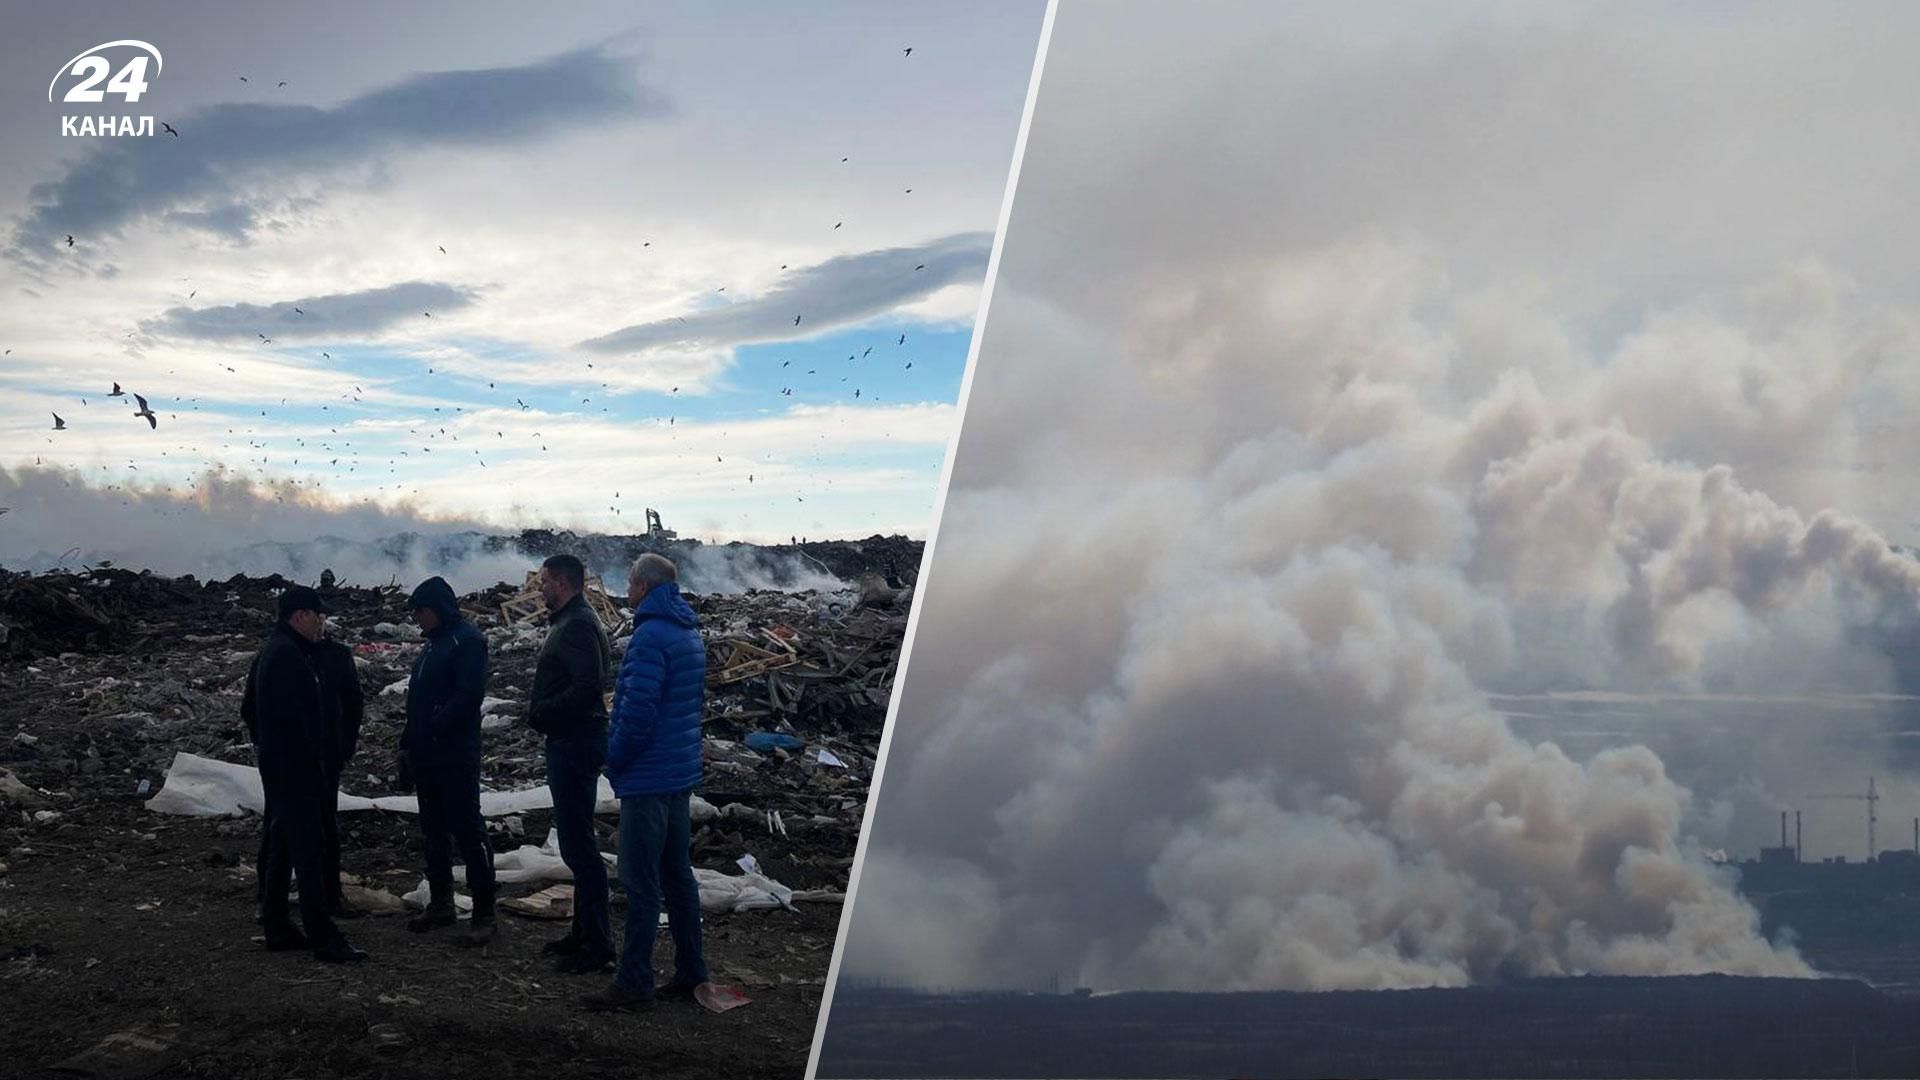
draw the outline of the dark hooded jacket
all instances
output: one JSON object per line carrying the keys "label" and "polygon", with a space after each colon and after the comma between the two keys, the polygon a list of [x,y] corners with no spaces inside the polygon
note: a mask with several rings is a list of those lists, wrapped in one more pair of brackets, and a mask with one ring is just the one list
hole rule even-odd
{"label": "dark hooded jacket", "polygon": [[359,673],[351,649],[337,641],[324,639],[311,645],[311,661],[320,679],[326,719],[326,760],[329,770],[337,775],[355,754],[364,715],[365,699]]}
{"label": "dark hooded jacket", "polygon": [[413,666],[406,696],[407,719],[400,744],[416,768],[440,761],[477,761],[480,750],[480,710],[489,673],[488,650],[484,635],[460,614],[452,587],[437,575],[418,585],[410,597],[410,606],[432,608],[440,618]]}
{"label": "dark hooded jacket", "polygon": [[674,583],[654,584],[635,610],[635,627],[618,675],[610,724],[606,773],[617,797],[677,793],[695,788],[702,779],[702,721],[706,667],[705,647],[694,614]]}
{"label": "dark hooded jacket", "polygon": [[324,793],[326,782],[327,718],[320,677],[312,664],[312,645],[284,621],[275,627],[249,669],[241,707],[242,716],[253,739],[264,784],[290,796]]}
{"label": "dark hooded jacket", "polygon": [[610,664],[610,648],[602,625],[583,595],[577,595],[551,617],[550,628],[535,666],[527,717],[530,728],[545,735],[563,737],[577,735],[604,728],[607,713],[603,696]]}

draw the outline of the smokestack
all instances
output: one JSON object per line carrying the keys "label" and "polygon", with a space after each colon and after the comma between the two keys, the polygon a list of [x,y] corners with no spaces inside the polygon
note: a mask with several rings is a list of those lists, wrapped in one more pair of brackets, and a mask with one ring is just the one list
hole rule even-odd
{"label": "smokestack", "polygon": [[[1796,864],[1802,860],[1801,850],[1802,837],[1801,828],[1801,812],[1795,809],[1794,814],[1795,831],[1794,836],[1794,855]],[[1917,848],[1920,848],[1920,819],[1916,819]]]}
{"label": "smokestack", "polygon": [[1780,813],[1780,820],[1781,836],[1780,845],[1783,849],[1788,846],[1787,821],[1787,811],[1783,810]]}

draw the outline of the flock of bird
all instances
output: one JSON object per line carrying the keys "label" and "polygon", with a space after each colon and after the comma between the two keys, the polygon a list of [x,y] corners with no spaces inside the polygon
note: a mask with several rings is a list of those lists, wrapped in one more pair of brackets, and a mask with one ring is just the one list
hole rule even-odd
{"label": "flock of bird", "polygon": [[[361,465],[369,464],[350,440],[316,439],[311,443],[304,437],[294,436],[292,464],[299,467],[303,454],[311,461],[324,460],[328,467],[337,469],[344,457],[347,472],[356,472]],[[421,440],[410,448],[401,448],[392,456],[386,457],[384,463],[389,474],[396,475],[407,464],[400,459],[412,457],[411,449],[425,455],[434,452],[432,444],[443,438],[454,443],[459,442],[459,434],[436,424],[411,426],[407,430],[409,435]],[[232,452],[243,446],[247,451],[260,453],[258,459],[248,454],[245,459],[254,472],[267,476],[273,447],[264,434],[254,428],[228,428],[226,433],[240,442],[222,442],[219,449]],[[143,395],[124,391],[117,381],[105,397],[123,399],[130,396],[138,407],[132,415],[137,419],[145,419],[151,431],[159,428],[159,419]],[[231,470],[224,462],[207,455],[205,479],[224,478]],[[358,385],[353,385],[350,393],[342,393],[339,399],[357,404],[365,402],[366,392]],[[52,431],[61,432],[69,430],[68,420],[54,412]],[[550,446],[540,431],[533,431],[532,438],[542,453],[549,452]],[[863,398],[862,387],[852,387],[852,399],[871,403],[879,399],[869,396]],[[274,339],[266,333],[256,331],[256,338],[262,347],[274,346]],[[847,357],[850,363],[869,358],[874,348],[869,345],[864,351]],[[519,412],[530,412],[534,409],[520,396],[512,398]],[[200,447],[183,444],[173,448],[184,453],[203,454]],[[487,467],[481,449],[470,448],[480,468]],[[181,138],[180,132],[169,123],[162,123],[163,131],[175,138]],[[309,313],[301,307],[289,305],[293,315],[305,318]],[[192,411],[200,411],[199,398],[190,398],[185,401]],[[64,238],[67,249],[77,247],[76,236],[69,234]],[[232,365],[216,362],[216,366],[230,374],[239,374]],[[786,397],[794,396],[794,386],[781,386],[779,393]],[[805,312],[793,315],[793,327],[802,326]],[[908,335],[901,333],[896,340],[895,346],[905,346]],[[664,426],[675,427],[677,416],[667,415]],[[193,301],[199,291],[196,287],[188,292],[187,301]],[[755,483],[755,473],[747,470],[746,484]],[[408,490],[402,481],[391,485],[395,491]],[[599,384],[601,390],[612,391],[611,382],[604,381]],[[725,464],[725,454],[715,454],[715,464]],[[502,429],[494,432],[497,439],[506,440],[506,431]],[[281,481],[298,487],[303,485],[297,478]],[[432,406],[432,413],[443,414],[446,406]],[[452,412],[464,415],[465,406],[452,406]],[[339,427],[328,427],[328,434],[338,437]],[[321,351],[321,358],[332,362],[331,352]],[[421,311],[421,318],[433,319],[432,311]],[[910,272],[923,272],[926,264],[918,264]],[[445,245],[435,245],[442,256],[448,253]],[[592,405],[590,395],[581,399],[581,405]],[[494,381],[486,383],[489,390],[499,392]],[[846,222],[836,221],[832,230],[840,230]],[[160,491],[172,493],[171,485],[161,485]],[[904,56],[911,57],[913,49],[909,46],[903,50]],[[608,508],[617,516],[622,510],[616,505]],[[645,240],[640,246],[651,249],[653,241]],[[427,375],[435,375],[435,367],[426,366]],[[129,461],[125,468],[137,471],[137,465]],[[780,366],[784,369],[791,365],[791,360],[783,360]],[[818,367],[807,370],[809,376],[818,374]],[[843,163],[851,162],[849,154],[839,159]],[[680,388],[674,385],[668,393],[677,394]],[[194,490],[198,483],[188,483],[187,490]],[[377,490],[385,491],[390,486],[382,483]],[[321,411],[330,411],[330,405],[320,405]],[[905,363],[905,370],[912,370],[912,361]],[[610,412],[610,408],[602,404],[600,412]],[[795,494],[796,501],[805,502],[805,497]],[[267,410],[259,410],[262,418],[268,417]],[[107,490],[116,490],[118,485],[106,485]],[[239,76],[242,83],[251,81],[245,76]],[[586,369],[594,369],[594,364],[587,361]],[[160,456],[168,456],[168,450],[160,450]],[[420,489],[416,486],[410,490],[417,495]],[[280,405],[285,406],[288,400],[283,398]],[[289,85],[283,81],[277,85],[283,87]],[[849,377],[843,376],[841,382],[847,382]],[[88,399],[80,398],[84,407]],[[169,414],[170,418],[177,419],[177,414]],[[724,285],[716,291],[725,292]],[[182,399],[174,398],[176,406]],[[779,268],[786,271],[786,263]],[[110,468],[102,464],[101,470]],[[908,194],[914,189],[906,188]]]}

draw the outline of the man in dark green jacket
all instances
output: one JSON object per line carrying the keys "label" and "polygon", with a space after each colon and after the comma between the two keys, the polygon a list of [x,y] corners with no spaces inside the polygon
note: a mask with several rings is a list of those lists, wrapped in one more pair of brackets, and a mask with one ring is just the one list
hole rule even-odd
{"label": "man in dark green jacket", "polygon": [[608,680],[610,650],[603,626],[584,598],[585,567],[577,557],[561,553],[544,561],[539,577],[540,594],[550,614],[548,633],[536,663],[527,716],[529,726],[546,736],[545,750],[549,788],[553,798],[553,819],[563,858],[574,878],[574,904],[569,934],[545,947],[544,952],[561,957],[556,968],[564,973],[581,974],[603,970],[616,956],[610,929],[608,876],[593,826],[599,779],[607,752],[607,715],[603,696]]}
{"label": "man in dark green jacket", "polygon": [[436,575],[417,587],[410,599],[416,621],[428,639],[413,667],[407,689],[407,721],[401,737],[402,772],[418,791],[420,829],[431,898],[424,912],[408,923],[411,930],[424,931],[456,923],[452,869],[453,847],[459,847],[474,903],[471,923],[462,944],[485,945],[495,934],[495,877],[486,827],[480,808],[481,706],[489,674],[486,637],[460,613],[452,586]]}

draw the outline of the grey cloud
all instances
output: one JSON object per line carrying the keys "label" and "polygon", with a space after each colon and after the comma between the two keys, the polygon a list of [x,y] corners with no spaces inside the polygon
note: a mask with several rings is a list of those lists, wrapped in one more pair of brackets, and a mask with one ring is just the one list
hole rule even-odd
{"label": "grey cloud", "polygon": [[323,295],[264,305],[244,303],[197,309],[178,306],[140,325],[143,333],[207,340],[255,340],[258,334],[279,338],[341,337],[373,333],[404,321],[422,319],[422,312],[459,310],[472,304],[477,295],[467,288],[442,283],[414,281],[359,292]]}
{"label": "grey cloud", "polygon": [[8,256],[23,261],[41,260],[66,233],[97,238],[151,215],[230,235],[243,235],[252,225],[247,192],[252,183],[282,174],[353,165],[411,145],[496,143],[528,138],[564,124],[614,117],[660,117],[671,109],[665,96],[637,81],[632,60],[598,45],[516,67],[421,74],[335,106],[224,104],[172,119],[182,136],[115,140],[95,146],[57,178],[33,186],[30,209],[15,228]]}
{"label": "grey cloud", "polygon": [[982,281],[992,242],[991,233],[955,234],[921,246],[886,249],[842,256],[793,272],[774,289],[756,298],[690,315],[627,327],[581,343],[579,347],[601,353],[619,353],[673,345],[728,345],[809,337],[819,331],[869,318],[953,284]]}

